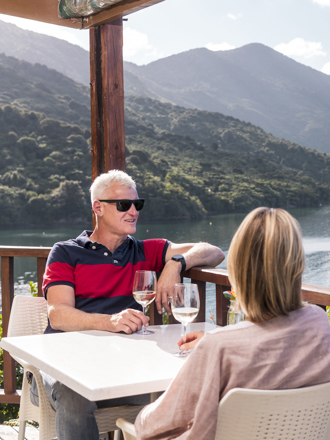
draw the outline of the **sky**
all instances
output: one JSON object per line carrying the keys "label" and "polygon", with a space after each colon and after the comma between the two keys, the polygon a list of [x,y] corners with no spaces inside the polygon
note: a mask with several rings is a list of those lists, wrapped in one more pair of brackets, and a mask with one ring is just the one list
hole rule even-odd
{"label": "sky", "polygon": [[[205,47],[211,50],[228,50],[240,47],[250,43],[262,43],[280,52],[301,63],[330,75],[330,0],[166,0],[160,3],[128,16],[128,21],[124,21],[124,59],[140,65],[147,64],[158,59],[196,48]],[[25,29],[57,37],[78,45],[88,50],[89,46],[89,30],[78,30],[21,19],[0,14],[0,20],[7,21]]]}

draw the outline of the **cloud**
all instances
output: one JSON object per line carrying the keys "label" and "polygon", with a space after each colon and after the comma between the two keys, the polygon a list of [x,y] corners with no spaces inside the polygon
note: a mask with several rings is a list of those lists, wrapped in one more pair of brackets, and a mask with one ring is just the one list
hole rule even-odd
{"label": "cloud", "polygon": [[240,19],[241,17],[242,19],[242,15],[241,13],[237,14],[229,13],[228,15],[227,13],[227,18],[228,18],[235,21],[236,20]]}
{"label": "cloud", "polygon": [[207,43],[205,47],[210,50],[213,51],[222,51],[235,49],[235,46],[225,42],[223,43],[218,43],[220,44],[210,42],[208,43]]}
{"label": "cloud", "polygon": [[301,57],[307,59],[311,58],[315,56],[326,56],[326,54],[323,50],[322,43],[318,42],[313,42],[307,41],[302,38],[296,38],[287,43],[282,43],[274,47],[275,50],[284,54],[290,57]]}
{"label": "cloud", "polygon": [[321,6],[330,6],[330,0],[313,0],[313,3],[319,4]]}
{"label": "cloud", "polygon": [[133,57],[138,54],[140,54],[145,57],[160,58],[164,55],[158,51],[155,47],[150,44],[148,40],[148,36],[145,34],[128,27],[124,28],[124,32],[123,37],[124,38],[123,55],[126,60]]}
{"label": "cloud", "polygon": [[325,64],[321,70],[321,72],[326,73],[324,74],[330,75],[330,62],[329,62]]}
{"label": "cloud", "polygon": [[23,29],[50,36],[58,38],[69,42],[69,43],[77,45],[89,51],[89,32],[85,30],[71,29],[66,28],[66,27],[49,24],[33,20],[30,20],[17,17],[4,15],[0,15],[0,19],[3,21],[14,24]]}

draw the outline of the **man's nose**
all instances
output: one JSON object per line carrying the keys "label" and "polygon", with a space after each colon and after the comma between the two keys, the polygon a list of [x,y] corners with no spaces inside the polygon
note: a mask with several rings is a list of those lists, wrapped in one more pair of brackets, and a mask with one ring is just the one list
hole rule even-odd
{"label": "man's nose", "polygon": [[137,211],[135,206],[133,202],[129,210],[128,211],[129,214],[133,215],[137,215],[138,213],[138,211]]}

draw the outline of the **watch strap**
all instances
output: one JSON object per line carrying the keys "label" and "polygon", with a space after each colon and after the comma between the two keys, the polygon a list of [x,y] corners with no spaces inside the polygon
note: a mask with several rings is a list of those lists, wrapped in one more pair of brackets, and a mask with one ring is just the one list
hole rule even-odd
{"label": "watch strap", "polygon": [[183,256],[181,255],[173,255],[171,259],[175,261],[180,261],[182,266],[181,273],[185,271],[186,269],[186,262]]}

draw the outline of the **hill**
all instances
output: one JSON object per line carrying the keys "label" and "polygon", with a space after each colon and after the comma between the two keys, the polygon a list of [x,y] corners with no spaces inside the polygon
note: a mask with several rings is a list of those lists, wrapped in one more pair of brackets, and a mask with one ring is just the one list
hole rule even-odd
{"label": "hill", "polygon": [[90,130],[90,100],[88,87],[78,83],[55,70],[37,63],[33,64],[15,58],[0,54],[0,104],[7,104],[12,105],[42,113],[50,117],[70,123],[78,124],[86,129]]}
{"label": "hill", "polygon": [[[34,32],[21,29],[15,25],[4,22],[0,20],[0,38],[1,44],[0,51],[8,56],[12,56],[18,59],[27,61],[32,64],[43,64],[52,69],[56,70],[70,78],[80,83],[87,85],[89,84],[89,53],[85,50],[78,46],[57,38],[48,36]],[[81,32],[88,32],[88,30],[81,30]]]}
{"label": "hill", "polygon": [[130,82],[126,81],[126,93],[136,94],[131,88],[136,87],[132,79],[136,78],[145,88],[143,96],[156,97],[185,107],[223,113],[254,124],[278,137],[290,140],[311,148],[330,153],[330,127],[328,123],[330,115],[330,76],[298,63],[272,49],[260,44],[251,44],[234,50],[214,52],[207,49],[196,49],[159,60],[144,66],[137,66],[131,63],[125,63],[125,70],[131,74],[132,87]]}
{"label": "hill", "polygon": [[[165,58],[141,67],[127,61],[124,66],[125,95],[144,96],[185,107],[221,113],[249,122],[260,127],[278,137],[283,138],[307,147],[330,153],[330,127],[328,123],[330,112],[330,77],[320,72],[296,62],[270,48],[260,44],[250,44],[234,50],[214,52],[204,48],[192,50]],[[32,63],[43,64],[87,86],[89,82],[89,53],[77,46],[58,39],[23,30],[13,25],[0,21],[1,52]]]}
{"label": "hill", "polygon": [[[330,156],[277,138],[250,124],[218,113],[188,109],[148,98],[131,96],[126,99],[125,107],[126,129],[127,171],[137,180],[139,194],[146,198],[146,206],[141,215],[142,219],[161,220],[175,218],[197,218],[207,215],[228,212],[244,212],[261,205],[289,207],[313,206],[330,201]],[[33,65],[2,55],[0,59],[0,185],[0,226],[43,225],[84,222],[90,218],[90,206],[88,190],[91,180],[90,132],[87,126],[89,111],[87,104],[88,88],[44,66]]]}

